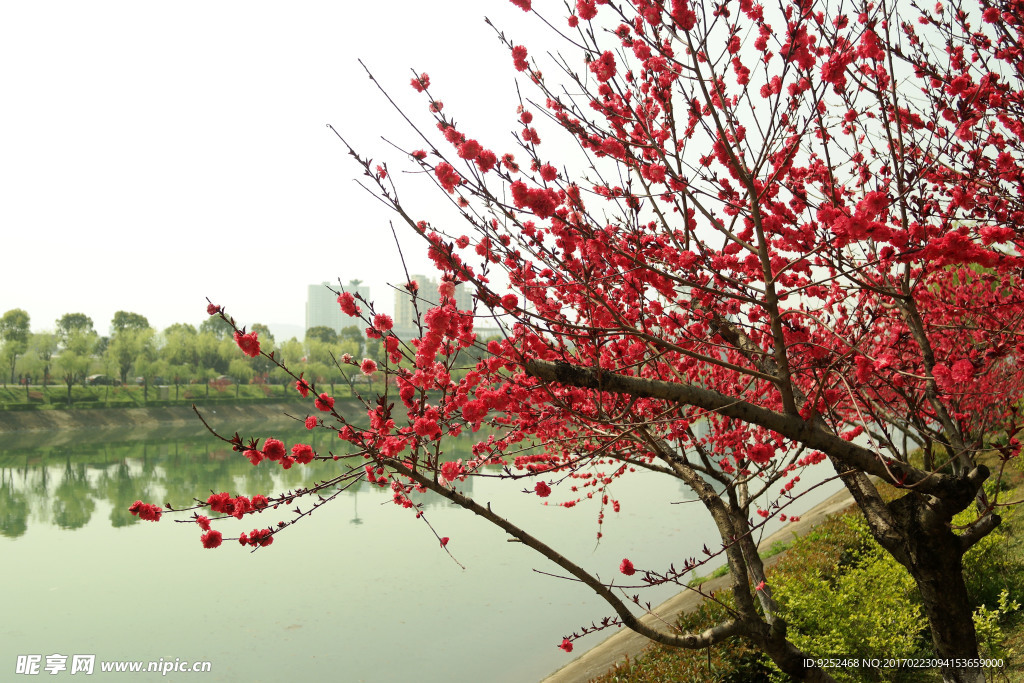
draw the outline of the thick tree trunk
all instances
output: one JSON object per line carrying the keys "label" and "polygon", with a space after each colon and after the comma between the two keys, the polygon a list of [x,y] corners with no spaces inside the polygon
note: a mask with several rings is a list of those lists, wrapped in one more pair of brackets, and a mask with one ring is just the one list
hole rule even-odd
{"label": "thick tree trunk", "polygon": [[[924,612],[930,626],[935,658],[946,683],[984,683],[985,677],[981,668],[968,665],[978,661],[978,648],[972,609],[963,576],[962,557],[969,545],[951,529],[953,515],[971,504],[974,495],[988,475],[988,470],[981,465],[966,475],[945,499],[911,490],[890,503],[884,503],[867,477],[832,458],[833,464],[865,516],[874,538],[910,573],[920,593]],[[991,529],[999,523],[995,517]]]}
{"label": "thick tree trunk", "polygon": [[807,665],[809,655],[796,647],[786,638],[785,629],[770,629],[763,639],[754,641],[765,652],[780,669],[794,680],[815,683],[833,683],[835,679],[828,673],[827,669]]}
{"label": "thick tree trunk", "polygon": [[960,539],[935,511],[927,498],[916,494],[909,494],[888,505],[898,527],[903,530],[902,551],[892,553],[908,570],[916,583],[921,595],[924,612],[929,622],[936,658],[943,662],[940,668],[944,681],[951,683],[981,683],[986,681],[981,667],[967,665],[979,659],[976,630],[973,621],[973,611],[964,580],[962,558],[964,550]]}
{"label": "thick tree trunk", "polygon": [[911,572],[920,588],[925,613],[929,621],[936,657],[944,663],[940,668],[944,681],[951,683],[983,683],[986,679],[980,666],[966,666],[978,660],[977,636],[973,624],[973,614],[962,576],[959,556],[952,563],[943,558],[933,557],[937,562],[926,569]]}

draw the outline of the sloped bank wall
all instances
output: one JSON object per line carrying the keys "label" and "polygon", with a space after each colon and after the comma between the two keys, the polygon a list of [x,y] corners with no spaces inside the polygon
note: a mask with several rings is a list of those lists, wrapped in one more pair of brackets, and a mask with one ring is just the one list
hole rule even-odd
{"label": "sloped bank wall", "polygon": [[[0,411],[0,433],[67,430],[83,429],[142,428],[202,425],[190,406],[176,406],[153,408],[126,408],[63,410]],[[311,402],[291,402],[232,405],[219,404],[208,408],[199,407],[204,416],[215,416],[217,424],[260,421],[286,424],[289,420],[285,413],[293,416],[304,417],[312,410]]]}

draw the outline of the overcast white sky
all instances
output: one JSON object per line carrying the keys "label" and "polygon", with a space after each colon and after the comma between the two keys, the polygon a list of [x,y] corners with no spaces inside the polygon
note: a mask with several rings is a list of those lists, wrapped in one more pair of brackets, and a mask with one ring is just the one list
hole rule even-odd
{"label": "overcast white sky", "polygon": [[[382,81],[427,123],[425,104],[408,85],[411,67],[430,73],[433,92],[475,138],[510,149],[516,102],[512,59],[483,20],[485,14],[520,42],[551,40],[549,30],[506,0],[425,2],[396,0],[387,3],[186,1],[3,2],[0,12],[0,244],[0,311],[26,309],[34,331],[50,329],[63,313],[82,312],[93,318],[97,331],[105,335],[115,310],[140,312],[159,330],[175,322],[200,323],[207,296],[228,308],[240,324],[257,322],[302,325],[307,284],[362,278],[389,311],[393,298],[385,283],[403,279],[385,210],[353,182],[360,171],[325,125],[329,122],[356,144],[379,154],[381,135],[413,140],[355,61],[361,57]],[[409,238],[406,251],[414,271],[428,272],[421,242]]]}

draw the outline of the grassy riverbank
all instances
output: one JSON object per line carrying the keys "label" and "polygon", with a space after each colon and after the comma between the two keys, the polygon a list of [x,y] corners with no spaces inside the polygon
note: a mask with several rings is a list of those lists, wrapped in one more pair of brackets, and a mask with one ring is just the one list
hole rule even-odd
{"label": "grassy riverbank", "polygon": [[[913,583],[903,569],[871,539],[862,515],[854,508],[829,518],[804,537],[796,540],[767,572],[790,623],[789,638],[814,656],[840,658],[931,657],[927,624],[921,616]],[[1024,509],[1018,506],[1002,510],[1003,524],[971,550],[965,558],[965,575],[974,603],[982,658],[1002,659],[1003,667],[987,670],[989,681],[1024,681],[1024,533]],[[710,681],[736,683],[765,683],[786,680],[762,654],[737,640],[705,650],[688,651],[651,645],[639,657],[625,660],[592,683],[659,683],[667,681]],[[866,668],[829,671],[837,680],[850,682],[887,681],[912,682],[941,680],[936,670]],[[679,618],[678,625],[685,631],[699,632],[725,617],[729,595],[723,590],[717,595],[723,604],[707,601]],[[986,483],[990,491],[1000,488],[1000,501],[1024,500],[1024,466],[1016,461]],[[899,493],[891,487],[882,493],[893,498]],[[970,512],[953,521],[966,524]],[[997,473],[999,461],[987,463]]]}

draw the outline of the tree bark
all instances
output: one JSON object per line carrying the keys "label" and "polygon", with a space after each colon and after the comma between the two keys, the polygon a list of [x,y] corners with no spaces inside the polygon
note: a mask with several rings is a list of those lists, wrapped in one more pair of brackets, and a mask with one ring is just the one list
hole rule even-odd
{"label": "tree bark", "polygon": [[949,521],[936,511],[933,499],[911,492],[888,505],[902,537],[901,548],[890,551],[910,572],[921,594],[923,609],[929,623],[936,657],[941,661],[940,670],[944,681],[951,683],[981,683],[985,681],[983,670],[977,664],[979,653],[972,608],[963,576],[964,544],[949,526]]}
{"label": "tree bark", "polygon": [[812,683],[832,683],[835,679],[823,668],[805,666],[808,655],[793,645],[786,637],[785,629],[772,629],[761,639],[755,639],[756,644],[765,652],[780,669],[794,680],[805,681]]}

